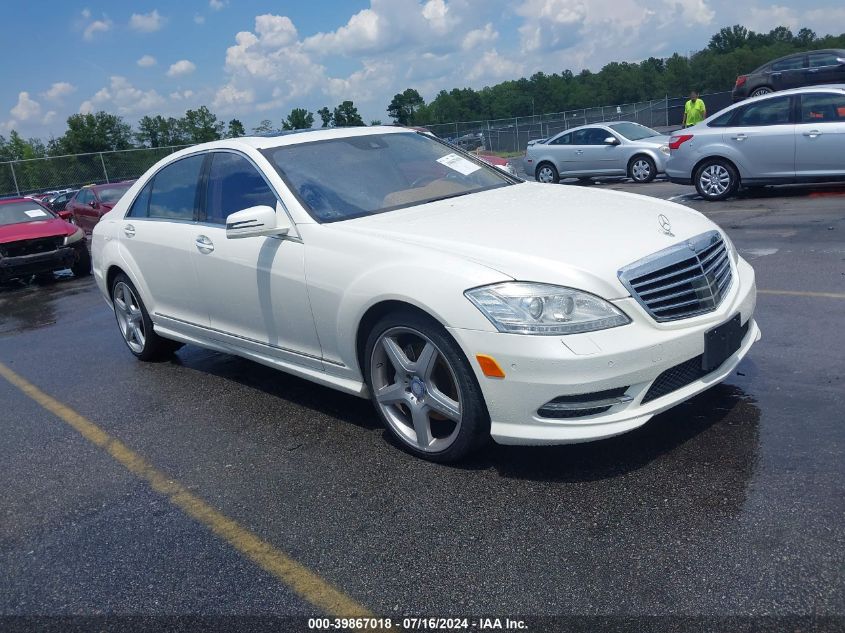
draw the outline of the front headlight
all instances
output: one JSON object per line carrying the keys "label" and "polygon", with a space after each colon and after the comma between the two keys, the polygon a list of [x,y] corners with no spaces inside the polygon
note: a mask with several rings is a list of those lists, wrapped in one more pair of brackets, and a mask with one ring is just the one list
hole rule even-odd
{"label": "front headlight", "polygon": [[561,335],[587,332],[615,327],[630,323],[630,319],[613,305],[597,296],[570,288],[539,283],[517,282],[507,282],[468,290],[464,294],[491,322],[501,332],[520,334],[549,335]]}
{"label": "front headlight", "polygon": [[81,228],[77,228],[77,230],[71,235],[64,238],[63,246],[67,246],[80,241],[80,240],[84,239],[84,233]]}
{"label": "front headlight", "polygon": [[660,146],[659,151],[666,155],[670,155],[670,149],[668,145],[664,145]]}

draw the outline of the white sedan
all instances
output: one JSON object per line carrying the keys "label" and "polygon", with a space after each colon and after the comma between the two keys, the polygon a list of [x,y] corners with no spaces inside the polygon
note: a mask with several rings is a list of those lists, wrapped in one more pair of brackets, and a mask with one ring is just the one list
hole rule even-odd
{"label": "white sedan", "polygon": [[756,298],[754,271],[719,228],[697,212],[663,201],[629,194],[524,183],[426,134],[399,128],[375,127],[309,131],[272,137],[231,139],[192,147],[164,158],[141,177],[94,229],[92,249],[97,283],[114,311],[121,334],[131,352],[144,361],[160,358],[186,343],[235,354],[360,397],[371,398],[387,429],[412,453],[434,461],[458,461],[490,437],[503,444],[552,444],[597,440],[634,429],[658,413],[724,380],[761,336],[753,316]]}

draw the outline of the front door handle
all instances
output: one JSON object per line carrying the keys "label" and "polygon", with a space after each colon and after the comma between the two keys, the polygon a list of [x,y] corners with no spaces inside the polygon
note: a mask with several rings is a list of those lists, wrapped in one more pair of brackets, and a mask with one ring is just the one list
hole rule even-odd
{"label": "front door handle", "polygon": [[214,251],[214,246],[212,241],[207,236],[203,235],[199,235],[196,239],[195,244],[197,248],[200,252],[204,254],[208,254]]}
{"label": "front door handle", "polygon": [[134,225],[130,224],[128,224],[124,226],[124,234],[129,238],[131,238],[135,236],[136,232]]}
{"label": "front door handle", "polygon": [[803,134],[803,135],[812,139],[817,137],[821,135],[822,133],[821,131],[813,129],[814,130],[806,131]]}
{"label": "front door handle", "polygon": [[746,134],[742,133],[740,133],[736,135],[731,137],[733,140],[740,141],[740,142],[745,140],[748,138]]}
{"label": "front door handle", "polygon": [[583,154],[583,150],[576,150],[575,154],[577,155],[581,155]]}

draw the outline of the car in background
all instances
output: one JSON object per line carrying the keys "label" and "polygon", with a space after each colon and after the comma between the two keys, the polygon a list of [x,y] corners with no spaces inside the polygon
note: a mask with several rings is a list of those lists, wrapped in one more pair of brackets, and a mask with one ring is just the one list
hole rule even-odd
{"label": "car in background", "polygon": [[[56,213],[60,214],[66,210],[67,205],[74,196],[78,190],[72,188],[71,190],[59,193],[48,198],[45,202],[46,206]],[[67,220],[73,215],[69,211]]]}
{"label": "car in background", "polygon": [[504,171],[512,176],[517,177],[517,173],[516,170],[508,159],[496,155],[482,150],[476,150],[473,154],[486,163]]}
{"label": "car in background", "polygon": [[65,209],[71,212],[71,222],[82,228],[87,234],[91,233],[101,217],[110,211],[135,181],[129,180],[121,182],[86,186],[79,190],[67,204]]}
{"label": "car in background", "polygon": [[665,171],[672,182],[693,185],[706,201],[722,200],[732,195],[742,186],[838,181],[845,180],[845,84],[801,88],[769,94],[738,103],[671,137],[669,145],[671,154]]}
{"label": "car in background", "polygon": [[283,136],[234,138],[193,146],[165,157],[148,170],[93,231],[92,250],[96,283],[113,310],[121,339],[136,357],[145,361],[166,357],[185,342],[241,356],[374,402],[375,411],[395,441],[417,456],[440,462],[457,461],[492,439],[509,444],[578,443],[622,434],[727,378],[761,335],[753,316],[756,301],[755,274],[721,229],[701,214],[671,202],[619,192],[546,186],[517,179],[429,135],[395,126],[311,130]]}
{"label": "car in background", "polygon": [[749,74],[738,76],[731,96],[735,102],[751,97],[759,96],[782,90],[813,85],[837,83],[845,83],[845,49],[827,49],[793,54],[779,58],[761,66]]}
{"label": "car in background", "polygon": [[622,121],[610,123],[592,124],[569,129],[554,136],[543,142],[537,142],[528,146],[524,160],[525,173],[543,183],[557,183],[563,178],[577,178],[583,181],[602,176],[626,176],[639,183],[650,182],[663,171],[668,154],[668,137],[650,128],[634,122]]}
{"label": "car in background", "polygon": [[81,229],[61,219],[53,212],[38,202],[29,198],[20,197],[0,200],[0,282],[68,268],[77,276],[90,275],[91,261],[84,234]]}

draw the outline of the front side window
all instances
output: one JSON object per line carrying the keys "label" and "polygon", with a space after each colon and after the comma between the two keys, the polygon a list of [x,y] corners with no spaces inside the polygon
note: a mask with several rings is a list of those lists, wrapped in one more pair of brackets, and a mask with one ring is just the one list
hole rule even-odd
{"label": "front side window", "polygon": [[334,222],[465,195],[515,184],[499,170],[479,161],[457,153],[451,147],[424,134],[409,132],[400,133],[368,134],[294,144],[266,149],[263,153],[312,216],[320,222]]}
{"label": "front side window", "polygon": [[773,63],[772,66],[772,72],[779,72],[802,69],[804,66],[804,59],[802,55],[798,57],[789,58]]}
{"label": "front side window", "polygon": [[809,55],[809,68],[816,68],[828,66],[836,66],[839,62],[836,54],[830,53],[818,53]]}
{"label": "front side window", "polygon": [[782,97],[768,99],[753,103],[741,108],[735,119],[733,124],[737,126],[766,126],[771,125],[786,124],[790,122],[790,101],[789,97]]}
{"label": "front side window", "polygon": [[94,197],[92,191],[89,189],[84,189],[79,192],[76,198],[76,202],[83,205],[88,204],[93,201]]}
{"label": "front side window", "polygon": [[817,94],[807,94],[801,95],[801,121],[804,123],[817,123],[838,122],[845,121],[845,94],[819,93]]}
{"label": "front side window", "polygon": [[154,177],[150,194],[148,217],[153,218],[184,221],[192,221],[194,217],[198,185],[205,156],[201,154],[178,160],[161,169]]}
{"label": "front side window", "polygon": [[209,175],[205,211],[205,221],[223,225],[228,215],[255,206],[264,205],[276,208],[276,196],[264,179],[250,161],[237,154],[226,152],[218,152],[213,154]]}

